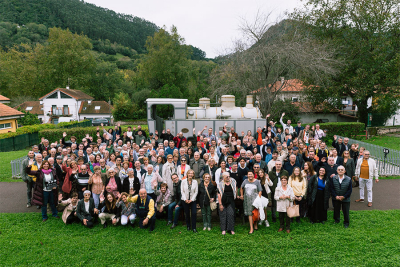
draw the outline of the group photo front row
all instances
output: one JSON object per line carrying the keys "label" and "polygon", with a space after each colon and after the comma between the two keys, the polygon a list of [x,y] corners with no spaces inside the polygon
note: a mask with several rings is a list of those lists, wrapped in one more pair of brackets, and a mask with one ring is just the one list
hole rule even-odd
{"label": "group photo front row", "polygon": [[[27,186],[27,208],[34,206],[41,210],[43,223],[49,219],[48,213],[67,224],[78,223],[90,228],[100,223],[103,228],[119,225],[135,228],[146,228],[151,232],[155,230],[156,220],[165,221],[165,225],[172,230],[178,226],[180,221],[184,221],[188,231],[197,232],[197,216],[200,209],[204,231],[212,231],[212,221],[219,219],[220,233],[234,235],[236,218],[240,218],[249,223],[249,234],[253,234],[260,226],[270,227],[270,223],[280,222],[278,232],[290,233],[293,222],[300,228],[302,222],[326,224],[329,206],[333,207],[333,220],[335,224],[340,223],[342,214],[344,228],[350,227],[350,198],[353,187],[359,187],[360,197],[355,201],[359,203],[367,202],[368,207],[372,207],[372,196],[373,180],[379,182],[377,167],[369,152],[357,144],[350,144],[348,139],[335,136],[330,148],[325,141],[326,133],[319,125],[303,127],[299,121],[294,128],[289,120],[283,122],[284,112],[280,120],[281,128],[267,118],[266,126],[257,128],[256,132],[247,131],[239,136],[233,127],[228,129],[226,123],[220,132],[206,126],[187,138],[181,132],[174,136],[169,129],[148,134],[138,126],[123,132],[119,124],[108,129],[98,127],[96,136],[87,135],[81,141],[64,133],[62,139],[54,143],[42,138],[41,143],[32,147],[22,165],[22,178]],[[367,200],[365,200],[365,187],[367,191]]]}

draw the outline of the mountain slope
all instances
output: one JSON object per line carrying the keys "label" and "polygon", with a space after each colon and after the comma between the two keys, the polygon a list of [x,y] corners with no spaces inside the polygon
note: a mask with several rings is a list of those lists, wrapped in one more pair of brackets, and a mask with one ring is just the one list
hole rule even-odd
{"label": "mountain slope", "polygon": [[94,40],[102,39],[103,40],[108,39],[113,43],[115,42],[131,48],[142,54],[145,50],[144,46],[148,36],[152,36],[159,29],[155,24],[140,18],[129,15],[122,14],[81,1],[77,0],[42,0],[38,1],[26,0],[0,0],[0,21],[16,23],[20,25],[24,25],[30,23],[43,24],[48,27],[59,27],[64,29],[68,28],[75,33],[82,33]]}

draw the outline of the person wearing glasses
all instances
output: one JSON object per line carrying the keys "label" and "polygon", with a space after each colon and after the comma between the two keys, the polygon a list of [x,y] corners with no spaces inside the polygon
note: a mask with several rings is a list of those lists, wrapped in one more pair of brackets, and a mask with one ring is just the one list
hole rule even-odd
{"label": "person wearing glasses", "polygon": [[338,175],[335,175],[330,181],[330,186],[331,194],[333,202],[334,210],[334,216],[335,224],[338,224],[340,221],[340,210],[342,209],[343,214],[344,218],[344,227],[347,228],[349,227],[349,218],[350,202],[350,198],[352,191],[352,183],[351,178],[345,175],[345,167],[341,165],[337,168]]}
{"label": "person wearing glasses", "polygon": [[190,168],[189,164],[187,164],[187,160],[186,157],[182,157],[180,161],[180,164],[177,168],[177,174],[178,174],[180,179],[182,180],[183,178],[187,176],[187,172],[191,169]]}
{"label": "person wearing glasses", "polygon": [[356,200],[356,202],[364,202],[364,190],[365,186],[367,187],[368,207],[372,207],[372,194],[373,180],[375,177],[375,183],[379,182],[379,178],[378,171],[375,160],[370,158],[370,152],[366,149],[363,154],[363,158],[358,158],[357,165],[355,171],[355,179],[359,181],[360,195],[360,199]]}

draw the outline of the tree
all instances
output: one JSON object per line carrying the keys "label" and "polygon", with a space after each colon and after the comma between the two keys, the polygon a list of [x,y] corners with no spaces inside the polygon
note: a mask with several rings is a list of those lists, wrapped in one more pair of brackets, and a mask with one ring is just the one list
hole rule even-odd
{"label": "tree", "polygon": [[188,72],[188,68],[189,58],[191,50],[189,46],[184,45],[184,40],[178,33],[176,27],[172,26],[171,33],[167,32],[165,28],[154,34],[154,36],[148,38],[146,42],[146,48],[148,53],[141,59],[137,67],[139,79],[144,82],[144,87],[150,88],[152,90],[158,90],[164,87],[165,85],[174,86],[183,94],[186,89],[186,85],[189,79]]}
{"label": "tree", "polygon": [[19,111],[24,113],[25,115],[18,120],[19,123],[24,126],[29,125],[39,124],[41,123],[37,115],[33,114],[32,115],[29,111],[25,111],[19,108],[18,109]]}
{"label": "tree", "polygon": [[[271,113],[275,100],[282,90],[289,86],[287,80],[291,78],[302,79],[310,76],[321,84],[326,76],[335,73],[336,62],[332,60],[333,52],[307,36],[301,34],[298,30],[299,25],[292,21],[285,20],[275,25],[269,22],[269,14],[265,15],[258,12],[253,22],[243,20],[240,28],[243,34],[242,38],[236,41],[232,50],[225,56],[218,59],[222,66],[215,69],[211,76],[212,96],[226,94],[234,94],[240,105],[244,105],[247,94],[255,94],[259,102],[259,106],[263,114]],[[282,77],[285,77],[284,82],[278,85],[277,81],[281,81]]]}
{"label": "tree", "polygon": [[116,95],[113,101],[113,115],[116,121],[117,120],[128,120],[132,118],[135,107],[128,95],[122,92],[121,92],[117,94]]}
{"label": "tree", "polygon": [[[398,105],[399,97],[390,97],[394,95],[398,96],[400,57],[400,4],[398,0],[335,0],[331,1],[319,0],[308,0],[302,9],[296,11],[292,14],[293,18],[303,23],[307,32],[319,40],[334,47],[337,52],[335,57],[345,62],[338,75],[334,76],[326,86],[311,87],[308,93],[308,97],[314,104],[328,100],[333,105],[340,108],[342,95],[351,96],[358,109],[358,119],[365,123],[367,119],[367,113],[373,110],[395,112],[396,108],[389,109],[386,107],[393,107]],[[373,106],[368,108],[368,100],[375,96],[379,96],[379,101],[373,101]]]}

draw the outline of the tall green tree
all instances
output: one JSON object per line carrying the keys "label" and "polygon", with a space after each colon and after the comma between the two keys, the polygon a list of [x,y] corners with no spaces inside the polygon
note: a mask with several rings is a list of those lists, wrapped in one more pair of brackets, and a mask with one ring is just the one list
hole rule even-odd
{"label": "tall green tree", "polygon": [[[322,42],[332,45],[338,51],[335,58],[342,59],[345,63],[338,75],[334,76],[326,86],[312,87],[308,92],[308,97],[315,104],[327,101],[339,107],[341,98],[343,95],[351,96],[358,108],[358,117],[360,121],[366,122],[368,112],[372,110],[388,111],[387,107],[392,107],[398,105],[398,97],[382,97],[382,95],[389,96],[398,95],[400,59],[400,2],[396,0],[334,0],[330,1],[322,0],[308,0],[302,9],[295,11],[292,17],[302,22],[307,32]],[[373,101],[374,105],[368,108],[368,99],[376,96],[381,97],[379,101]],[[393,113],[393,109],[389,111]]]}
{"label": "tall green tree", "polygon": [[145,47],[146,47],[148,53],[141,59],[137,67],[138,71],[138,78],[144,82],[144,85],[152,90],[159,90],[166,85],[175,86],[181,93],[185,92],[187,83],[189,79],[188,67],[191,50],[189,46],[184,45],[184,39],[177,33],[177,28],[173,26],[170,33],[164,28],[147,39]]}

